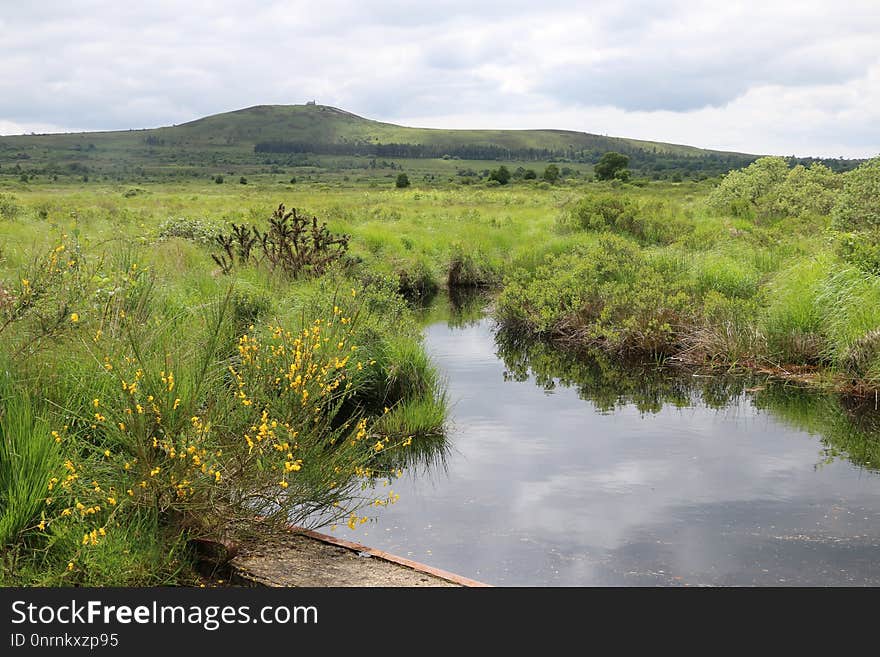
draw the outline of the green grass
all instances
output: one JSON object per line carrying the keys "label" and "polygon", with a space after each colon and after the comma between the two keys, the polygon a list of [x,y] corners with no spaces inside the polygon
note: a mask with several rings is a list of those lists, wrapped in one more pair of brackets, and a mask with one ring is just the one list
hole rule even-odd
{"label": "green grass", "polygon": [[61,457],[59,448],[51,434],[51,430],[45,418],[38,415],[46,407],[14,383],[8,369],[9,363],[5,362],[0,365],[0,552],[13,543],[24,533],[36,531],[46,497],[50,494],[47,488],[50,478],[59,472],[61,465]]}

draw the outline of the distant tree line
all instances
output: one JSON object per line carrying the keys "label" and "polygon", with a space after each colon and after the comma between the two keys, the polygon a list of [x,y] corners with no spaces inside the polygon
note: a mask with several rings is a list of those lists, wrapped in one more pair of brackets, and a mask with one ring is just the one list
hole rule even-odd
{"label": "distant tree line", "polygon": [[[469,160],[532,161],[566,162],[596,164],[606,152],[607,148],[594,148],[576,149],[573,145],[566,148],[511,148],[490,144],[432,144],[345,142],[328,143],[301,141],[274,140],[260,142],[254,145],[254,153],[290,154],[337,155],[419,159],[451,158]],[[637,147],[615,139],[617,150],[628,157],[630,169],[644,175],[656,174],[656,177],[667,177],[673,174],[688,175],[703,174],[707,176],[719,175],[736,168],[741,168],[753,162],[756,158],[748,155],[717,153],[685,154],[670,153],[656,148]]]}
{"label": "distant tree line", "polygon": [[473,160],[546,160],[564,155],[565,151],[542,148],[508,148],[496,145],[478,144],[444,144],[374,143],[321,143],[297,141],[267,141],[256,143],[253,150],[257,153],[308,153],[322,155],[361,155],[375,157],[390,157],[416,159],[437,159],[445,157]]}

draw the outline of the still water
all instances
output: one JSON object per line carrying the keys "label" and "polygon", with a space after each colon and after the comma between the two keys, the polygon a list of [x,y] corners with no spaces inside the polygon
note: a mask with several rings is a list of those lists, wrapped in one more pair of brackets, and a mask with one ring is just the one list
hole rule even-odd
{"label": "still water", "polygon": [[470,321],[436,321],[425,328],[425,345],[446,379],[451,409],[445,465],[411,471],[392,485],[401,500],[355,531],[337,527],[335,534],[495,585],[557,586],[704,585],[880,585],[880,478],[871,459],[880,454],[877,426],[837,401],[779,385],[686,376],[670,377],[647,371],[616,371],[607,363],[581,362],[540,346],[522,349],[499,342],[489,319]]}

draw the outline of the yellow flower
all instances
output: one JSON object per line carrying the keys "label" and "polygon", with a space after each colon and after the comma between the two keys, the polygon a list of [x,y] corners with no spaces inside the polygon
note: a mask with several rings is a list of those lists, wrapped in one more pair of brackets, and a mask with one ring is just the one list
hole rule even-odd
{"label": "yellow flower", "polygon": [[73,562],[69,562],[67,566],[67,570],[69,571],[73,571],[74,569],[74,564]]}
{"label": "yellow flower", "polygon": [[111,455],[111,453],[109,449],[104,451],[104,456],[106,457],[110,457]]}
{"label": "yellow flower", "polygon": [[100,403],[98,398],[94,399],[92,403],[95,408],[99,408],[98,407]]}
{"label": "yellow flower", "polygon": [[40,524],[39,522],[38,528],[40,531],[44,531],[46,527],[46,524],[45,520],[41,520]]}
{"label": "yellow flower", "polygon": [[279,482],[279,486],[285,489],[288,487],[288,483],[286,481],[282,480]]}
{"label": "yellow flower", "polygon": [[357,524],[357,518],[353,513],[348,520],[347,524],[350,529],[353,530],[356,528]]}
{"label": "yellow flower", "polygon": [[75,313],[71,313],[70,317],[70,321],[73,323],[77,323],[79,321],[79,317],[78,313],[73,312]]}

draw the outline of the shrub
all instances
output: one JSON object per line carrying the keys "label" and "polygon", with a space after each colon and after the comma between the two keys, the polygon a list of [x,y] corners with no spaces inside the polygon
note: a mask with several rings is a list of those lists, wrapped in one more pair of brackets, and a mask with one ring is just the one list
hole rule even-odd
{"label": "shrub", "polygon": [[842,231],[857,231],[880,228],[880,158],[875,158],[844,175],[843,189],[833,209],[832,215],[834,227]]}
{"label": "shrub", "polygon": [[8,194],[0,194],[0,218],[8,220],[14,220],[21,215],[23,209],[17,202],[15,196]]}
{"label": "shrub", "polygon": [[217,227],[206,220],[183,217],[168,218],[158,226],[158,239],[163,240],[170,238],[179,238],[202,244],[206,244],[215,240],[218,233]]}
{"label": "shrub", "polygon": [[488,177],[489,181],[497,181],[501,185],[505,185],[509,182],[511,175],[509,171],[506,166],[502,165],[499,168],[495,169],[490,172]]}
{"label": "shrub", "polygon": [[839,234],[837,240],[837,252],[843,260],[864,272],[876,276],[880,276],[880,236],[876,231],[845,232]]}
{"label": "shrub", "polygon": [[785,159],[780,157],[762,157],[744,169],[729,172],[709,195],[707,205],[714,210],[740,217],[751,217],[755,215],[771,218],[790,216],[801,216],[809,213],[826,215],[835,203],[842,183],[841,178],[822,164],[814,163],[809,168],[799,165],[789,170]]}
{"label": "shrub", "polygon": [[638,353],[658,356],[672,354],[679,348],[681,328],[691,312],[689,300],[677,282],[662,274],[644,259],[637,246],[622,237],[607,235],[574,253],[552,257],[532,272],[516,271],[509,279],[497,302],[497,314],[502,324],[512,330],[558,338],[579,345],[593,345],[615,353]]}
{"label": "shrub", "polygon": [[319,225],[316,217],[309,219],[299,216],[294,208],[288,211],[282,203],[268,220],[269,225],[265,232],[261,232],[256,226],[250,228],[233,224],[230,234],[216,236],[216,241],[223,249],[223,253],[211,255],[224,273],[230,273],[237,262],[240,266],[253,261],[294,279],[303,276],[320,276],[334,263],[340,261],[347,251],[349,236],[330,233],[325,222]]}
{"label": "shrub", "polygon": [[396,188],[406,188],[410,186],[410,181],[406,173],[401,173],[397,175],[395,183]]}
{"label": "shrub", "polygon": [[573,228],[598,231],[633,225],[637,214],[637,208],[636,204],[624,196],[609,194],[593,194],[583,198],[574,205],[568,212],[563,215],[562,223]]}
{"label": "shrub", "polygon": [[554,184],[559,180],[560,174],[559,168],[554,164],[549,164],[545,169],[542,175],[543,181],[547,183]]}

